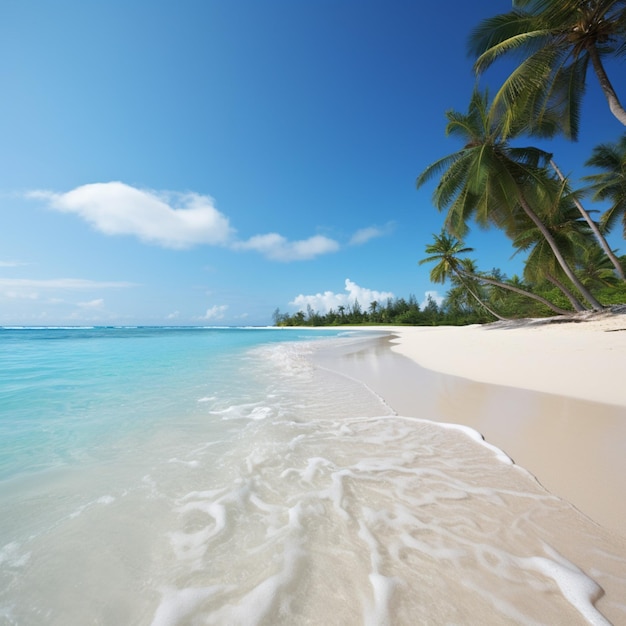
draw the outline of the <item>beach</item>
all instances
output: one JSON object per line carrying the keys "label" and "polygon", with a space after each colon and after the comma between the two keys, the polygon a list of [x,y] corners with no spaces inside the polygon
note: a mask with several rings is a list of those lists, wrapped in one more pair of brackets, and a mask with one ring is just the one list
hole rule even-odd
{"label": "beach", "polygon": [[[623,489],[621,462],[623,407],[475,380],[430,369],[417,361],[432,351],[446,349],[461,362],[463,341],[481,343],[481,333],[501,338],[483,350],[498,359],[498,349],[507,354],[507,336],[518,337],[536,329],[491,327],[457,329],[165,328],[4,328],[0,364],[0,503],[0,624],[136,624],[174,626],[196,623],[270,626],[316,624],[375,626],[426,624],[626,624],[626,539],[619,531]],[[542,346],[568,327],[540,328]],[[618,330],[600,336],[621,337]]]}
{"label": "beach", "polygon": [[398,414],[428,416],[433,420],[461,424],[475,429],[490,443],[504,451],[514,462],[528,470],[549,491],[567,500],[597,523],[621,535],[626,535],[626,387],[623,383],[623,374],[626,370],[626,313],[621,311],[569,319],[523,320],[465,327],[385,327],[390,334],[369,345],[346,347],[341,355],[319,357],[325,366],[362,381],[385,400]]}

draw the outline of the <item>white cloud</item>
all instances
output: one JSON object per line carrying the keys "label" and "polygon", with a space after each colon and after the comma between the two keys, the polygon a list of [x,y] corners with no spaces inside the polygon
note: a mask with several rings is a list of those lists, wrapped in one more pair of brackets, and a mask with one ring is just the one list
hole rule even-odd
{"label": "white cloud", "polygon": [[27,264],[22,262],[16,261],[0,261],[0,267],[18,267],[26,265]]}
{"label": "white cloud", "polygon": [[361,287],[349,279],[345,279],[345,289],[346,293],[334,293],[330,291],[313,295],[299,295],[289,304],[296,307],[300,310],[306,311],[309,304],[314,310],[323,314],[327,313],[331,308],[335,310],[340,306],[348,307],[353,305],[356,299],[363,309],[367,309],[370,303],[374,301],[382,303],[395,296],[392,292],[383,292]]}
{"label": "white cloud", "polygon": [[438,291],[434,290],[429,290],[424,293],[424,299],[419,305],[422,310],[427,306],[429,297],[436,302],[438,306],[441,306],[445,298],[445,296],[440,295]]}
{"label": "white cloud", "polygon": [[199,244],[223,245],[229,241],[233,233],[227,218],[214,207],[214,201],[211,197],[195,193],[160,193],[135,188],[121,182],[85,184],[68,192],[59,194],[45,191],[29,192],[29,197],[45,199],[54,210],[78,215],[98,230],[109,235],[134,235],[142,240],[177,249],[187,248]]}
{"label": "white cloud", "polygon": [[104,305],[104,300],[101,298],[95,299],[90,301],[84,302],[78,302],[78,306],[85,309],[101,309]]}
{"label": "white cloud", "polygon": [[200,318],[204,320],[211,321],[219,320],[224,318],[226,310],[229,308],[228,305],[215,305],[207,310],[206,314]]}
{"label": "white cloud", "polygon": [[166,319],[170,320],[175,319],[176,319],[180,316],[180,312],[178,311],[174,311],[166,316]]}
{"label": "white cloud", "polygon": [[99,231],[108,235],[133,235],[141,240],[169,248],[184,249],[203,244],[228,246],[235,250],[254,250],[271,260],[286,262],[311,259],[321,255],[337,251],[340,245],[334,240],[318,235],[303,240],[291,241],[277,233],[256,235],[245,241],[235,239],[235,229],[230,226],[228,218],[215,208],[213,197],[196,193],[159,192],[136,188],[121,182],[85,184],[65,193],[57,193],[49,191],[33,191],[28,193],[27,197],[43,200],[54,210],[79,216]]}
{"label": "white cloud", "polygon": [[362,245],[375,238],[386,236],[392,231],[394,226],[393,222],[389,222],[383,228],[374,226],[361,229],[355,232],[348,243],[351,245]]}
{"label": "white cloud", "polygon": [[317,256],[337,251],[340,245],[335,241],[320,235],[313,236],[308,239],[290,242],[284,237],[276,233],[270,233],[263,235],[257,235],[244,242],[239,242],[234,245],[234,249],[245,250],[254,250],[273,260],[286,262],[312,259]]}

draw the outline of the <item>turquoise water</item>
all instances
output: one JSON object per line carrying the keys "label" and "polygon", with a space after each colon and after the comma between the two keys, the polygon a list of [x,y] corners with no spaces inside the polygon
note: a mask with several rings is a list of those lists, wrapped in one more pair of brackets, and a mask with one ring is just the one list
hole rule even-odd
{"label": "turquoise water", "polygon": [[[241,355],[255,345],[300,340],[312,337],[304,333],[269,329],[141,328],[90,328],[56,329],[0,329],[0,480],[25,472],[39,471],[107,454],[107,449],[130,433],[153,429],[166,422],[179,420],[202,411],[197,399],[211,395],[236,395],[251,384],[241,366]],[[336,331],[322,331],[314,337],[338,335]]]}
{"label": "turquoise water", "polygon": [[400,415],[359,382],[315,365],[314,351],[339,346],[366,347],[375,333],[263,329],[94,328],[72,329],[5,329],[0,329],[0,626],[137,625],[170,626],[205,624],[260,626],[319,624],[383,626],[418,624],[610,624],[626,623],[626,547],[541,486],[470,430]]}

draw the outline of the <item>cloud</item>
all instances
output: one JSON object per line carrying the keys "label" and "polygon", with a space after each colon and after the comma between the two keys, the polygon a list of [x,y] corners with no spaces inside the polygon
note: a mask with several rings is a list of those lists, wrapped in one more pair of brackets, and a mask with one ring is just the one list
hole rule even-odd
{"label": "cloud", "polygon": [[292,301],[289,304],[296,307],[300,310],[306,311],[309,304],[314,310],[323,314],[327,313],[331,308],[335,310],[340,306],[348,307],[353,305],[356,299],[365,310],[371,302],[376,301],[380,303],[394,297],[393,292],[383,292],[361,287],[349,279],[345,279],[345,289],[346,293],[334,293],[330,291],[313,295],[299,295]]}
{"label": "cloud", "polygon": [[286,262],[293,261],[308,260],[320,255],[337,251],[340,247],[337,242],[321,235],[313,236],[307,239],[291,242],[276,232],[263,235],[257,235],[244,242],[238,242],[233,247],[239,250],[255,250],[272,260]]}
{"label": "cloud", "polygon": [[0,261],[0,267],[18,267],[23,266],[28,264],[22,262],[16,261]]}
{"label": "cloud", "polygon": [[45,191],[29,192],[28,197],[46,200],[51,208],[61,212],[76,214],[106,235],[135,235],[141,240],[176,249],[184,249],[200,244],[223,245],[229,242],[233,233],[227,218],[214,207],[214,201],[211,197],[195,193],[160,193],[135,188],[121,182],[87,184],[61,194]]}
{"label": "cloud", "polygon": [[207,310],[206,314],[198,319],[201,319],[209,321],[213,321],[223,319],[225,316],[225,311],[229,308],[228,305],[215,305]]}
{"label": "cloud", "polygon": [[79,307],[86,309],[101,309],[104,305],[104,300],[101,298],[95,299],[90,301],[77,303]]}
{"label": "cloud", "polygon": [[166,316],[166,319],[170,320],[175,319],[176,319],[180,316],[180,312],[178,311],[174,311]]}
{"label": "cloud", "polygon": [[349,241],[349,245],[362,245],[373,239],[385,236],[391,233],[394,226],[393,222],[388,222],[383,228],[374,226],[361,229],[355,232]]}
{"label": "cloud", "polygon": [[338,251],[339,245],[336,241],[320,235],[297,241],[290,241],[278,233],[256,235],[244,241],[237,240],[227,217],[215,208],[213,197],[196,193],[159,192],[136,188],[121,182],[85,184],[65,193],[57,193],[49,191],[32,191],[26,194],[30,198],[44,200],[52,209],[65,213],[75,214],[106,235],[133,235],[143,241],[174,249],[186,249],[198,245],[222,245],[241,251],[252,250],[260,253],[270,260],[286,262],[312,259],[320,255]]}
{"label": "cloud", "polygon": [[429,297],[436,302],[437,306],[441,306],[445,298],[445,296],[440,295],[438,291],[434,290],[430,290],[425,292],[424,296],[424,300],[419,305],[422,310],[427,306]]}

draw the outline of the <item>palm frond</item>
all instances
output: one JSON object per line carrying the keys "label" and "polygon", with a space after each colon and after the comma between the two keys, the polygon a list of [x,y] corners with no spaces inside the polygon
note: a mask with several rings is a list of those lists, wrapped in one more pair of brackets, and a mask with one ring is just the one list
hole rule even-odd
{"label": "palm frond", "polygon": [[519,53],[525,55],[531,54],[545,45],[546,41],[550,36],[550,31],[542,28],[538,28],[539,24],[535,17],[519,11],[513,11],[508,13],[497,15],[482,21],[470,34],[468,45],[468,53],[477,59],[474,65],[474,69],[477,74],[481,74],[500,56],[511,53]]}
{"label": "palm frond", "polygon": [[441,158],[430,165],[416,178],[416,187],[418,189],[433,178],[439,175],[446,170],[457,160],[462,157],[461,151]]}
{"label": "palm frond", "polygon": [[560,58],[562,54],[555,46],[547,46],[524,59],[503,82],[493,99],[491,111],[492,118],[501,117],[502,135],[505,139],[523,131],[531,131],[533,121],[530,117],[538,107],[538,102],[543,103],[546,98],[546,91],[551,79],[553,66]]}
{"label": "palm frond", "polygon": [[463,188],[468,186],[466,182],[473,159],[473,153],[475,149],[463,151],[462,156],[449,166],[449,168],[442,175],[439,183],[433,193],[433,202],[439,211],[449,206],[452,201],[462,193]]}

